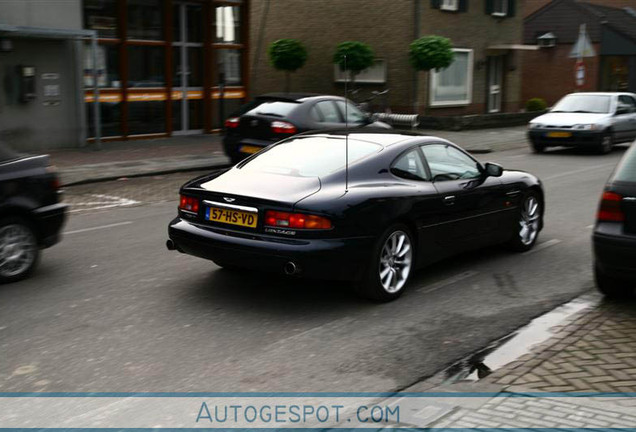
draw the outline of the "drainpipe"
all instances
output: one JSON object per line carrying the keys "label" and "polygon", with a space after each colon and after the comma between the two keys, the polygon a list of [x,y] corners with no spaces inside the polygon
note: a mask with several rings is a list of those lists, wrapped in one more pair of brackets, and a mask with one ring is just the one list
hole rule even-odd
{"label": "drainpipe", "polygon": [[[421,34],[421,0],[414,0],[414,7],[413,38],[414,40],[419,38]],[[419,75],[417,70],[413,69],[413,105],[414,113],[418,115],[419,105],[419,99],[418,95],[419,91]]]}
{"label": "drainpipe", "polygon": [[270,0],[265,0],[263,6],[258,36],[256,43],[256,48],[252,64],[251,71],[250,83],[252,90],[255,86],[257,75],[255,72],[257,67],[260,60],[260,54],[261,52],[265,29],[270,6]]}
{"label": "drainpipe", "polygon": [[93,82],[94,86],[93,91],[94,102],[93,119],[95,135],[94,140],[94,146],[95,150],[101,150],[101,130],[100,97],[98,77],[99,74],[97,60],[97,52],[98,48],[97,39],[97,33],[95,30],[91,37],[91,44],[93,68]]}

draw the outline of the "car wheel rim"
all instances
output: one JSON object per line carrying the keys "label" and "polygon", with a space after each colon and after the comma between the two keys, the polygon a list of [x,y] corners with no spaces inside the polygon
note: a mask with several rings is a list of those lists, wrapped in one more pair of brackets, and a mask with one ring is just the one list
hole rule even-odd
{"label": "car wheel rim", "polygon": [[527,246],[532,244],[536,239],[538,233],[540,221],[540,206],[538,201],[534,196],[530,196],[525,201],[521,211],[519,238],[523,245]]}
{"label": "car wheel rim", "polygon": [[34,236],[28,228],[19,224],[11,224],[0,228],[0,275],[4,277],[11,277],[19,275],[30,268],[35,258],[36,246]]}
{"label": "car wheel rim", "polygon": [[383,288],[388,293],[396,293],[402,289],[406,283],[410,273],[412,262],[412,255],[413,255],[411,242],[408,235],[402,231],[395,231],[387,239],[384,244],[381,252],[379,270],[379,278]]}

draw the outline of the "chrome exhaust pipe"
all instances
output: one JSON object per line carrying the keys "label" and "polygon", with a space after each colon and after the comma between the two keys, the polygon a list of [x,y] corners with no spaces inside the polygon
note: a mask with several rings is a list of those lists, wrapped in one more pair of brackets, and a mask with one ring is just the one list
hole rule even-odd
{"label": "chrome exhaust pipe", "polygon": [[290,261],[285,264],[283,269],[286,275],[294,275],[299,273],[300,271],[300,267],[295,264],[296,263]]}

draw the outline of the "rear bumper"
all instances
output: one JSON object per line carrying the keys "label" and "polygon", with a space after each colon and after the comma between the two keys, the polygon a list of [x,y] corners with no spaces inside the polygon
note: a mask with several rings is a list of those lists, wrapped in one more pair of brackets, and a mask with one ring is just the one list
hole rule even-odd
{"label": "rear bumper", "polygon": [[239,160],[247,157],[253,152],[245,152],[243,147],[253,147],[264,148],[276,142],[276,141],[263,140],[244,138],[240,136],[226,135],[223,139],[223,147],[226,154],[228,156],[233,160]]}
{"label": "rear bumper", "polygon": [[52,246],[60,241],[61,237],[60,232],[66,221],[69,207],[67,204],[58,203],[53,205],[38,208],[33,211],[33,213],[36,223],[39,236],[39,242],[42,248],[46,248]]}
{"label": "rear bumper", "polygon": [[596,263],[603,272],[613,277],[621,279],[636,280],[636,237],[632,236],[611,236],[595,232],[593,238],[594,252]]}
{"label": "rear bumper", "polygon": [[339,280],[356,280],[361,276],[361,272],[366,266],[375,240],[371,237],[360,237],[337,239],[284,239],[267,236],[250,237],[230,235],[228,231],[222,231],[188,222],[177,217],[169,224],[168,233],[177,250],[195,256],[235,266],[284,274],[284,266],[291,261],[299,268],[298,276],[320,279]]}
{"label": "rear bumper", "polygon": [[605,133],[604,131],[566,131],[571,134],[571,137],[557,138],[548,137],[547,133],[556,131],[538,130],[530,130],[528,133],[528,137],[533,143],[545,146],[554,146],[583,147],[588,146],[590,147],[600,145],[602,138]]}

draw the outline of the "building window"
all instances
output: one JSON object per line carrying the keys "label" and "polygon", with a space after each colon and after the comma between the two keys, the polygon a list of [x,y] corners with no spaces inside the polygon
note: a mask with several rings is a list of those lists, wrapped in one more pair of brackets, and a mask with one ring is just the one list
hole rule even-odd
{"label": "building window", "polygon": [[165,50],[163,46],[128,46],[128,61],[129,65],[128,72],[128,87],[165,87]]}
{"label": "building window", "polygon": [[241,43],[240,36],[240,7],[236,6],[219,6],[215,8],[215,20],[214,24],[215,30],[215,43],[219,43],[236,44]]}
{"label": "building window", "polygon": [[128,39],[146,40],[164,40],[163,11],[163,2],[160,0],[128,0],[127,19],[127,35]]}
{"label": "building window", "polygon": [[[387,67],[385,59],[376,59],[374,65],[356,75],[355,80],[356,83],[381,84],[386,83],[387,75]],[[338,65],[334,65],[335,82],[345,82],[349,77],[349,73],[341,70]]]}
{"label": "building window", "polygon": [[431,106],[445,106],[466,105],[470,104],[472,100],[473,62],[473,51],[469,49],[454,49],[455,57],[453,62],[448,68],[437,71],[431,71],[430,88],[430,102]]}
{"label": "building window", "polygon": [[221,81],[220,73],[224,73],[224,85],[242,85],[241,66],[241,50],[231,49],[216,49],[217,59],[217,67],[214,68],[215,74],[215,79],[214,84],[217,85]]}
{"label": "building window", "polygon": [[[119,54],[118,52],[119,46],[115,44],[101,44],[97,46],[96,58],[97,60],[97,72],[98,78],[97,83],[100,88],[117,88],[121,87],[121,83],[119,75]],[[94,88],[93,52],[90,44],[86,44],[84,51],[84,86],[90,88]]]}
{"label": "building window", "polygon": [[92,30],[96,30],[100,38],[118,38],[117,19],[117,0],[84,0],[84,28]]}
{"label": "building window", "polygon": [[493,0],[493,10],[492,14],[498,16],[506,16],[508,12],[508,0]]}
{"label": "building window", "polygon": [[442,0],[440,5],[440,9],[443,10],[452,11],[456,11],[458,10],[458,6],[459,0]]}

